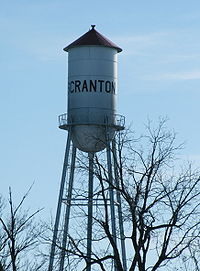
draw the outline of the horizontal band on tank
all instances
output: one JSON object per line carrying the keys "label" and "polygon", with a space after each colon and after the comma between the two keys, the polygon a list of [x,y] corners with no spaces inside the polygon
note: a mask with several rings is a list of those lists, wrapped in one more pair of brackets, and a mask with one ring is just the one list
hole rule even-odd
{"label": "horizontal band on tank", "polygon": [[116,83],[115,81],[103,80],[88,80],[84,79],[86,80],[73,80],[68,83],[68,89],[69,93],[90,92],[103,92],[112,94],[116,94]]}
{"label": "horizontal band on tank", "polygon": [[111,121],[110,117],[105,115],[102,122],[97,121],[93,120],[87,121],[84,120],[84,115],[80,116],[80,118],[73,121],[70,116],[69,117],[67,113],[64,113],[58,117],[59,127],[60,128],[66,130],[67,130],[72,126],[86,125],[91,126],[106,126],[115,128],[117,130],[123,130],[125,127],[125,117],[121,115],[117,114],[115,114],[112,116],[112,120]]}

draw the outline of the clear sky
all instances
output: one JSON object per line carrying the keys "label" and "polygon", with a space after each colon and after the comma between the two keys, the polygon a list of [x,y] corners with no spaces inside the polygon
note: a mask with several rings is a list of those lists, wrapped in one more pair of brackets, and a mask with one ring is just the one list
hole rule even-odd
{"label": "clear sky", "polygon": [[160,116],[169,117],[168,127],[177,131],[178,142],[186,142],[185,148],[182,153],[183,157],[192,159],[197,165],[200,161],[200,147],[199,143],[200,131],[199,123],[200,103],[200,0],[136,1],[130,0],[124,1],[56,0],[9,0],[1,0],[0,7],[0,119],[1,126],[0,139],[0,170],[1,192],[6,197],[8,193],[8,186],[11,186],[16,199],[23,195],[31,184],[35,182],[29,200],[31,207],[45,207],[44,213],[48,216],[56,208],[66,137],[65,132],[57,128],[57,116],[66,111],[67,53],[61,49],[89,30],[91,24],[97,24],[95,29],[123,48],[123,52],[119,54],[119,79],[118,112],[126,116],[127,125],[132,124],[132,128],[139,133],[147,119],[157,120]]}

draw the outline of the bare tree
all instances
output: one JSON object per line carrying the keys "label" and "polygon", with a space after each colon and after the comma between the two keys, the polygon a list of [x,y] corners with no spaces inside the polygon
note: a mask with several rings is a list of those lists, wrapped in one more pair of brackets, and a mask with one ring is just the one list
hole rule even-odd
{"label": "bare tree", "polygon": [[[125,235],[128,271],[148,271],[165,270],[180,270],[174,268],[177,259],[181,263],[181,257],[193,258],[193,249],[200,235],[200,175],[198,170],[193,170],[190,164],[181,168],[179,167],[180,161],[176,159],[176,155],[180,150],[182,146],[176,146],[174,133],[167,130],[165,121],[161,121],[155,130],[148,123],[147,134],[138,138],[134,138],[134,133],[120,133],[113,144],[117,146],[117,152],[112,148],[116,172],[111,183],[106,164],[101,154],[95,154],[94,174],[96,178],[94,197],[102,203],[96,205],[93,215],[93,247],[90,260],[86,253],[86,239],[83,232],[86,222],[82,217],[87,216],[86,208],[79,206],[79,210],[73,213],[73,223],[69,231],[68,244],[65,250],[67,261],[68,270],[72,270],[69,259],[72,255],[73,263],[77,260],[76,270],[86,270],[88,266],[92,266],[93,270],[111,270],[113,260],[118,271],[124,271],[121,253],[115,243],[110,224],[108,195],[110,187],[121,196],[121,202]],[[79,182],[80,186],[76,189],[76,193],[86,198],[84,173],[89,170],[82,156],[79,160],[79,168],[81,175]],[[195,267],[195,260],[194,265],[190,270],[200,270]],[[86,263],[81,267],[80,263],[81,259]],[[58,249],[62,249],[62,245],[58,245]],[[81,183],[81,176],[84,181]]]}
{"label": "bare tree", "polygon": [[37,270],[41,264],[36,264],[34,257],[34,250],[39,244],[38,238],[42,232],[42,228],[39,222],[35,222],[35,218],[37,214],[42,210],[40,209],[30,214],[28,210],[23,209],[24,202],[30,192],[30,188],[16,207],[13,200],[11,188],[9,188],[9,193],[8,208],[4,208],[0,217],[0,226],[1,236],[0,253],[1,269],[6,271],[7,270],[17,271],[18,270]]}

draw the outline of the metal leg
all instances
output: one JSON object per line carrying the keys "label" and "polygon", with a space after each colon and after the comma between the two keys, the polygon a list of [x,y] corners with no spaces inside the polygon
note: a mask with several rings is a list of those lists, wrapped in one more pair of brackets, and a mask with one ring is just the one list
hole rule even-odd
{"label": "metal leg", "polygon": [[64,161],[63,167],[59,193],[57,209],[55,222],[54,227],[53,238],[51,248],[49,264],[48,271],[52,271],[53,269],[53,264],[54,260],[56,243],[58,231],[58,229],[60,218],[62,201],[64,188],[65,182],[66,174],[68,163],[69,154],[70,148],[71,137],[71,133],[69,131],[66,146]]}
{"label": "metal leg", "polygon": [[[112,170],[111,157],[111,153],[110,144],[111,143],[107,142],[107,154],[108,172],[108,176],[110,185],[109,190],[110,201],[111,219],[112,234],[115,244],[117,244],[116,233],[116,229],[115,212],[114,194],[113,187],[113,183]],[[115,266],[115,271],[117,271],[116,264]]]}
{"label": "metal leg", "polygon": [[[125,237],[124,233],[123,218],[122,213],[121,198],[120,193],[118,190],[117,193],[118,211],[119,227],[120,233],[121,245],[122,257],[123,267],[124,271],[127,271],[126,251],[125,244]],[[119,188],[119,180],[118,171],[117,160],[116,147],[115,140],[112,141],[113,155],[114,165],[114,169],[116,184],[117,188]]]}
{"label": "metal leg", "polygon": [[[88,154],[89,158],[89,176],[88,193],[88,216],[87,233],[87,260],[89,264],[91,261],[92,243],[92,231],[93,205],[93,160],[94,156],[93,152]],[[91,271],[91,266],[87,266],[87,271]]]}
{"label": "metal leg", "polygon": [[65,217],[64,228],[63,232],[62,249],[61,254],[59,271],[63,271],[64,266],[65,252],[66,247],[67,239],[69,224],[70,213],[71,205],[72,194],[74,178],[75,161],[76,157],[76,149],[73,145],[72,154],[71,163],[69,180],[69,184],[68,184],[66,208]]}

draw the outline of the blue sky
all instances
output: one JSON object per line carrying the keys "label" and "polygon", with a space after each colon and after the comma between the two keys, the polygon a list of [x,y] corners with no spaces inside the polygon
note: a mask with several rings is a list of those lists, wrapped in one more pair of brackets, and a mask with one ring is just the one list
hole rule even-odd
{"label": "blue sky", "polygon": [[123,52],[119,54],[119,79],[118,112],[126,116],[127,126],[132,122],[132,127],[139,134],[148,118],[156,121],[161,116],[169,118],[168,127],[177,131],[177,138],[179,142],[186,142],[185,148],[182,153],[183,159],[192,159],[197,165],[200,161],[199,129],[200,70],[200,1],[173,0],[163,1],[102,1],[28,0],[9,1],[2,0],[0,4],[0,87],[0,110],[1,133],[0,150],[0,165],[1,193],[6,197],[8,193],[8,186],[12,187],[16,200],[25,193],[30,185],[35,182],[29,200],[30,207],[46,207],[44,212],[48,218],[49,213],[54,211],[56,205],[62,166],[66,136],[65,132],[57,128],[57,116],[66,111],[67,53],[61,49],[89,30],[91,24],[96,24],[96,29],[122,48]]}

